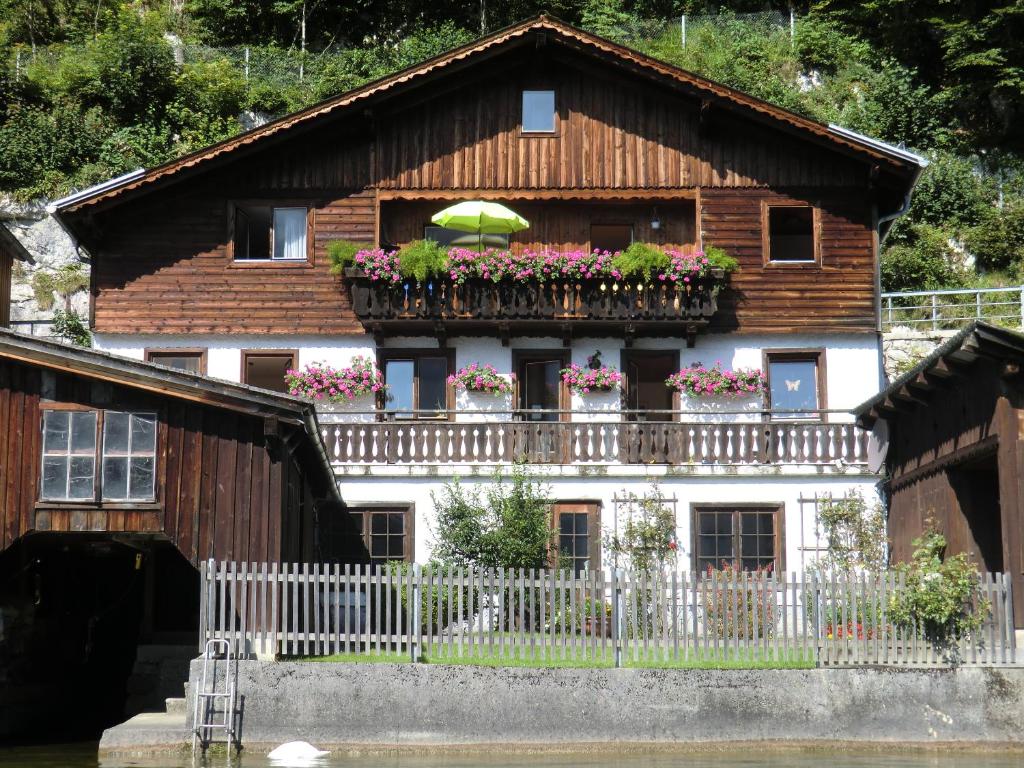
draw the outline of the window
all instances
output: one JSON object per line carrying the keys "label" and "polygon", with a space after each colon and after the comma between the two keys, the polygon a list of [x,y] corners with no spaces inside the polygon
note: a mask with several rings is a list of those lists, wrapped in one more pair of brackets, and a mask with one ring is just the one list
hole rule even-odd
{"label": "window", "polygon": [[290,369],[295,369],[297,365],[297,351],[272,352],[259,350],[242,352],[242,383],[252,386],[273,391],[285,393],[288,389],[284,378],[286,373]]}
{"label": "window", "polygon": [[597,570],[600,566],[600,509],[598,503],[588,502],[560,502],[552,505],[552,521],[557,539],[557,561],[552,565],[557,566],[561,565],[571,569],[573,573],[578,575],[588,568]]}
{"label": "window", "polygon": [[522,132],[527,133],[555,133],[555,92],[551,90],[524,90],[522,96]]}
{"label": "window", "polygon": [[206,349],[165,349],[163,350],[146,350],[145,355],[146,361],[186,372],[197,374],[205,374],[206,368]]}
{"label": "window", "polygon": [[95,493],[95,470],[97,411],[62,411],[46,410],[43,414],[43,442],[41,498],[48,500],[93,500]]}
{"label": "window", "polygon": [[114,501],[152,501],[155,497],[154,485],[156,456],[156,414],[142,414],[108,411],[104,413],[103,438],[102,499]]}
{"label": "window", "polygon": [[358,530],[361,534],[372,563],[381,564],[390,561],[412,561],[414,553],[413,544],[413,524],[414,508],[411,504],[375,507],[350,507],[349,512]]}
{"label": "window", "polygon": [[809,206],[767,206],[767,260],[771,262],[816,262],[815,228],[814,223],[814,209]]}
{"label": "window", "polygon": [[308,209],[304,207],[274,207],[267,205],[249,205],[237,204],[234,209],[233,258],[237,261],[303,261],[307,259],[307,231]]}
{"label": "window", "polygon": [[445,418],[449,409],[447,377],[449,373],[450,359],[447,354],[434,351],[388,351],[381,352],[381,366],[387,388],[385,392],[385,410],[399,418]]}
{"label": "window", "polygon": [[776,571],[782,569],[781,546],[781,508],[776,506],[750,507],[717,506],[695,509],[695,538],[693,550],[695,554],[697,570],[704,573],[709,567],[717,569],[725,565],[738,565],[743,570],[751,571],[760,568],[767,568]]}
{"label": "window", "polygon": [[819,417],[818,410],[824,408],[824,397],[821,374],[823,353],[819,351],[798,352],[770,352],[766,354],[767,362],[769,410],[784,412],[771,415],[776,419],[814,419]]}
{"label": "window", "polygon": [[590,241],[591,251],[597,250],[613,252],[624,250],[633,243],[633,226],[629,224],[592,224],[590,230]]}
{"label": "window", "polygon": [[[104,501],[155,501],[157,417],[155,413],[106,411],[43,410],[43,425],[42,471],[40,498],[46,501],[96,501],[98,497]],[[97,461],[102,465],[97,484]],[[102,432],[102,441],[98,447],[97,433]]]}
{"label": "window", "polygon": [[494,248],[503,250],[509,248],[509,234],[482,234],[470,233],[438,226],[425,226],[424,231],[424,239],[429,239],[444,247],[459,247],[471,249],[486,248]]}

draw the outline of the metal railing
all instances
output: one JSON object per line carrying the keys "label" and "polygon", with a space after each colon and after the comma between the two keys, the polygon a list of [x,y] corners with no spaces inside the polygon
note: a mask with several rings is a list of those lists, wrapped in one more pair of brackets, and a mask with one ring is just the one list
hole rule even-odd
{"label": "metal railing", "polygon": [[417,412],[404,413],[405,419],[377,412],[322,415],[321,434],[333,464],[403,464],[504,463],[519,461],[542,464],[807,465],[863,466],[867,461],[867,433],[849,421],[826,421],[831,411],[808,413],[781,412],[721,411],[711,413],[688,411],[611,411],[600,413],[579,411],[535,410],[527,411],[454,411],[419,413],[430,418],[412,418]]}
{"label": "metal railing", "polygon": [[951,661],[974,665],[1012,664],[1016,655],[1010,574],[981,574],[974,604],[982,619],[980,628],[950,644],[918,623],[896,623],[890,611],[906,587],[900,573],[787,574],[762,571],[650,572],[451,568],[440,566],[204,562],[201,581],[200,643],[224,638],[241,654],[278,654],[287,656],[386,655],[411,661],[478,660],[510,664],[541,661],[555,665],[583,660],[606,666],[717,661],[763,666],[934,665]]}
{"label": "metal railing", "polygon": [[1024,327],[1024,285],[1012,287],[881,293],[883,332],[898,326],[906,326],[919,331],[955,330],[975,319],[1012,327]]}

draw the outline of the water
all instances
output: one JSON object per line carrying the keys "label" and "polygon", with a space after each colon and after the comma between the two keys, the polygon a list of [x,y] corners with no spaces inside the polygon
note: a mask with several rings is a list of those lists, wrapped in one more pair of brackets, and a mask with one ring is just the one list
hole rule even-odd
{"label": "water", "polygon": [[[316,768],[824,768],[997,768],[1024,768],[1024,753],[1010,754],[1004,751],[951,751],[892,753],[882,750],[852,754],[842,750],[764,750],[748,747],[738,751],[677,751],[671,754],[616,754],[609,749],[582,755],[495,755],[493,751],[479,754],[437,755],[422,757],[403,755],[332,756],[304,764]],[[95,743],[21,748],[0,748],[0,766],[14,768],[229,768],[286,768],[287,764],[271,762],[262,754],[246,754],[228,761],[224,755],[194,762],[187,756],[167,756],[148,758],[113,758],[97,760]]]}

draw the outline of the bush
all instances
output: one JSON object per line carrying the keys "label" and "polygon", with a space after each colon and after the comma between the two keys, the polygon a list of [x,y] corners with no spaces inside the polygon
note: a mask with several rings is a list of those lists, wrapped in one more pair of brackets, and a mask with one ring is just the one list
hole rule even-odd
{"label": "bush", "polygon": [[987,270],[1010,270],[1019,271],[1024,265],[1024,200],[1017,199],[1002,209],[991,208],[985,211],[980,222],[966,233],[965,245],[969,252],[975,257],[977,265]]}
{"label": "bush", "polygon": [[719,571],[709,567],[703,575],[700,588],[700,603],[703,610],[705,626],[718,638],[757,639],[773,635],[777,611],[776,596],[773,588],[766,585],[764,581],[771,569],[758,569],[748,574],[746,583],[738,564],[732,565],[724,563]]}
{"label": "bush", "polygon": [[92,340],[91,334],[82,318],[73,310],[56,309],[53,316],[53,330],[55,335],[66,342],[84,347],[90,347]]}
{"label": "bush", "polygon": [[704,249],[704,255],[708,259],[711,266],[722,270],[728,275],[738,269],[739,265],[738,261],[723,249],[712,245],[707,245]]}
{"label": "bush", "polygon": [[[421,632],[425,633],[429,631],[436,634],[448,627],[447,620],[450,610],[454,623],[460,624],[473,618],[481,605],[479,590],[472,584],[466,584],[461,589],[456,586],[454,580],[445,579],[445,589],[441,590],[439,595],[435,588],[428,591],[425,581],[437,578],[440,573],[446,575],[448,569],[436,563],[430,563],[421,568],[424,584],[421,590],[419,611]],[[387,563],[388,571],[400,578],[396,590],[404,615],[409,616],[410,600],[408,585],[408,577],[413,566],[409,563],[394,561]],[[460,596],[462,608],[460,613]]]}
{"label": "bush", "polygon": [[646,278],[655,273],[666,270],[670,264],[670,256],[663,250],[655,246],[638,241],[632,243],[628,248],[614,256],[611,262],[612,268],[620,273],[625,278],[637,277]]}
{"label": "bush", "polygon": [[402,276],[414,279],[418,282],[422,282],[428,278],[446,273],[448,260],[447,249],[430,240],[415,240],[397,251],[399,270]]}
{"label": "bush", "polygon": [[925,224],[913,227],[905,242],[889,246],[882,254],[880,267],[882,287],[886,291],[900,291],[927,290],[960,287],[966,282],[966,273],[959,263],[959,257],[950,244],[951,233]]}
{"label": "bush", "polygon": [[342,274],[344,269],[355,266],[355,254],[371,246],[366,243],[359,243],[347,240],[339,239],[328,242],[326,250],[331,263],[331,273],[336,274]]}

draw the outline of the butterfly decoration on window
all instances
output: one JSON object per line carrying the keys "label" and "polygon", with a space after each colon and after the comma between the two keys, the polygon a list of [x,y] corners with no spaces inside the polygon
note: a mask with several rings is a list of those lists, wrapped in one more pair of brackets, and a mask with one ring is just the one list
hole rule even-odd
{"label": "butterfly decoration on window", "polygon": [[790,380],[786,379],[785,381],[788,392],[798,392],[801,384],[801,380]]}

